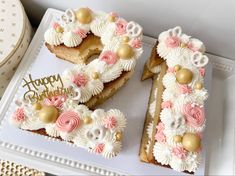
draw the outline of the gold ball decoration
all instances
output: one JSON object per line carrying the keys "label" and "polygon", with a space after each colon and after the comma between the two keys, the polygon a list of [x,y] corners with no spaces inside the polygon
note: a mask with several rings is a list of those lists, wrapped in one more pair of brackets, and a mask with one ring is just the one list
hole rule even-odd
{"label": "gold ball decoration", "polygon": [[123,42],[125,43],[129,42],[129,37],[128,36],[124,36],[122,39]]}
{"label": "gold ball decoration", "polygon": [[192,152],[196,151],[200,148],[201,144],[201,140],[199,136],[197,134],[193,133],[185,133],[182,140],[182,143],[185,149]]}
{"label": "gold ball decoration", "polygon": [[108,17],[108,20],[111,22],[115,22],[116,18],[115,16],[111,15]]}
{"label": "gold ball decoration", "polygon": [[175,65],[174,68],[175,71],[179,71],[181,68],[181,66],[179,65]]}
{"label": "gold ball decoration", "polygon": [[191,82],[193,78],[193,74],[191,70],[190,72],[190,70],[186,68],[184,68],[180,69],[180,70],[176,72],[176,81],[177,79],[178,83],[183,84],[187,84],[191,83]]}
{"label": "gold ball decoration", "polygon": [[92,72],[92,78],[95,79],[99,79],[100,75],[98,72],[94,72],[93,74]]}
{"label": "gold ball decoration", "polygon": [[79,22],[83,24],[87,24],[91,22],[92,20],[92,16],[91,11],[87,8],[80,8],[80,9],[76,11],[76,18]]}
{"label": "gold ball decoration", "polygon": [[89,117],[85,117],[83,120],[84,124],[88,124],[92,123],[92,118],[88,116]]}
{"label": "gold ball decoration", "polygon": [[182,142],[182,136],[178,135],[176,135],[176,137],[175,135],[173,139],[174,141],[174,142],[178,143]]}
{"label": "gold ball decoration", "polygon": [[41,103],[38,102],[33,104],[33,108],[36,110],[40,110],[42,107]]}
{"label": "gold ball decoration", "polygon": [[56,32],[59,33],[63,33],[64,31],[64,29],[60,26],[59,25],[56,29]]}
{"label": "gold ball decoration", "polygon": [[121,141],[123,137],[122,132],[117,132],[115,135],[116,142],[117,141]]}
{"label": "gold ball decoration", "polygon": [[201,90],[203,88],[203,84],[199,82],[198,82],[196,83],[195,84],[195,89]]}
{"label": "gold ball decoration", "polygon": [[59,115],[59,113],[56,107],[52,106],[43,106],[39,113],[39,118],[42,122],[47,123],[55,122],[57,119]]}
{"label": "gold ball decoration", "polygon": [[183,48],[186,48],[187,46],[187,44],[186,43],[182,43],[179,45]]}
{"label": "gold ball decoration", "polygon": [[123,59],[127,59],[131,58],[134,54],[133,48],[129,45],[127,44],[124,44],[120,45],[117,51],[117,55],[121,58]]}

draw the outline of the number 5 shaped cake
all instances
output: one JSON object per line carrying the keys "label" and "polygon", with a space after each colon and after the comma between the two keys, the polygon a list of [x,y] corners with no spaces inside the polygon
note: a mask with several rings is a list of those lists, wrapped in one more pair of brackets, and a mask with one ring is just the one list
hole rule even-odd
{"label": "number 5 shaped cake", "polygon": [[180,27],[176,27],[160,34],[157,45],[153,48],[151,56],[147,62],[142,76],[142,80],[149,78],[153,78],[153,83],[151,92],[149,102],[142,139],[140,151],[140,157],[142,161],[172,168],[177,171],[184,172],[194,173],[200,165],[200,160],[202,131],[204,130],[205,122],[204,103],[208,96],[207,90],[203,87],[203,79],[205,75],[205,67],[208,62],[208,57],[203,54],[205,52],[205,48],[202,42],[183,33]]}

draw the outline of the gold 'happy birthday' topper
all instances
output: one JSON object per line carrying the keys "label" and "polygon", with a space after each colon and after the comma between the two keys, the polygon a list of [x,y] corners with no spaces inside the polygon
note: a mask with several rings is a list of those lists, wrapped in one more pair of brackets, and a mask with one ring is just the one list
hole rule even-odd
{"label": "gold 'happy birthday' topper", "polygon": [[41,78],[37,79],[33,79],[31,74],[29,74],[29,80],[26,80],[24,77],[23,80],[24,82],[23,87],[27,87],[28,89],[24,94],[24,98],[25,100],[29,100],[31,103],[35,103],[41,101],[46,98],[54,96],[62,95],[66,95],[70,93],[72,89],[68,88],[64,88],[64,85],[60,75],[59,74]]}

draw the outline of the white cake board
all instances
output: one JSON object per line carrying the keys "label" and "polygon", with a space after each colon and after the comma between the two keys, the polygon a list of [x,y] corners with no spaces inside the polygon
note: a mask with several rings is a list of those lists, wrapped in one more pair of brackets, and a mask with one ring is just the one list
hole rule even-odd
{"label": "white cake board", "polygon": [[[109,160],[105,159],[98,155],[90,154],[85,150],[69,146],[63,142],[51,141],[45,139],[44,137],[14,128],[7,122],[15,107],[13,101],[14,98],[21,97],[25,90],[21,86],[22,78],[26,76],[30,73],[35,77],[40,77],[53,74],[62,73],[64,69],[73,65],[71,63],[58,59],[46,49],[44,45],[43,36],[44,32],[52,21],[60,16],[61,12],[50,8],[45,15],[23,60],[5,94],[1,102],[0,111],[0,156],[6,159],[13,160],[25,165],[58,175],[63,174],[72,174],[93,173],[105,175],[116,175],[120,174],[135,175],[182,175],[182,173],[176,172],[170,169],[140,162],[138,154],[142,133],[151,85],[151,80],[147,80],[142,83],[140,80],[144,64],[146,60],[149,56],[152,48],[156,40],[148,37],[144,37],[144,53],[139,61],[134,75],[125,86],[110,99],[100,106],[105,109],[117,108],[124,112],[127,116],[128,126],[125,131],[123,143],[123,148],[120,154],[116,157]],[[204,175],[205,165],[205,152],[203,152],[203,161],[195,175]],[[209,89],[211,80],[212,67],[210,64],[207,70],[206,84]],[[213,117],[207,116],[209,123]],[[212,61],[216,56],[209,55]]]}

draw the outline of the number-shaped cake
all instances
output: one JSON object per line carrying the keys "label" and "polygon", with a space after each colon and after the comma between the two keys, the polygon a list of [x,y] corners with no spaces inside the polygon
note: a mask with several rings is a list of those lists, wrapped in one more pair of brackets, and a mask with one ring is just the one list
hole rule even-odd
{"label": "number-shaped cake", "polygon": [[[124,114],[120,111],[116,109],[105,111],[101,109],[93,109],[114,94],[128,80],[132,74],[137,60],[141,55],[143,51],[141,42],[142,38],[142,27],[138,24],[132,21],[128,22],[115,13],[95,12],[88,8],[81,8],[73,10],[71,9],[65,11],[60,20],[52,23],[50,27],[46,31],[44,37],[46,47],[59,58],[72,62],[74,66],[65,70],[62,74],[57,77],[53,76],[34,82],[34,87],[40,83],[44,83],[45,90],[40,95],[37,101],[29,94],[16,101],[17,108],[10,119],[11,123],[19,128],[60,140],[66,141],[74,144],[78,147],[83,148],[93,153],[100,154],[107,158],[115,157],[121,149],[121,141],[126,122]],[[64,93],[57,95],[48,93],[56,86],[51,84],[52,80],[60,81],[63,86]],[[25,86],[32,89],[25,79]],[[91,56],[97,56],[95,59],[91,60]],[[91,107],[94,111],[89,110]]]}
{"label": "number-shaped cake", "polygon": [[205,67],[208,62],[208,57],[204,54],[205,48],[202,42],[183,33],[179,26],[164,32],[159,35],[158,42],[153,48],[152,53],[145,66],[142,80],[149,78],[153,79],[152,89],[150,96],[148,109],[146,114],[145,125],[142,137],[140,152],[140,157],[142,161],[172,168],[177,171],[186,172],[195,172],[200,164],[201,143],[202,133],[205,127],[205,122],[204,103],[208,96],[207,90],[203,87],[203,82],[205,74]]}

